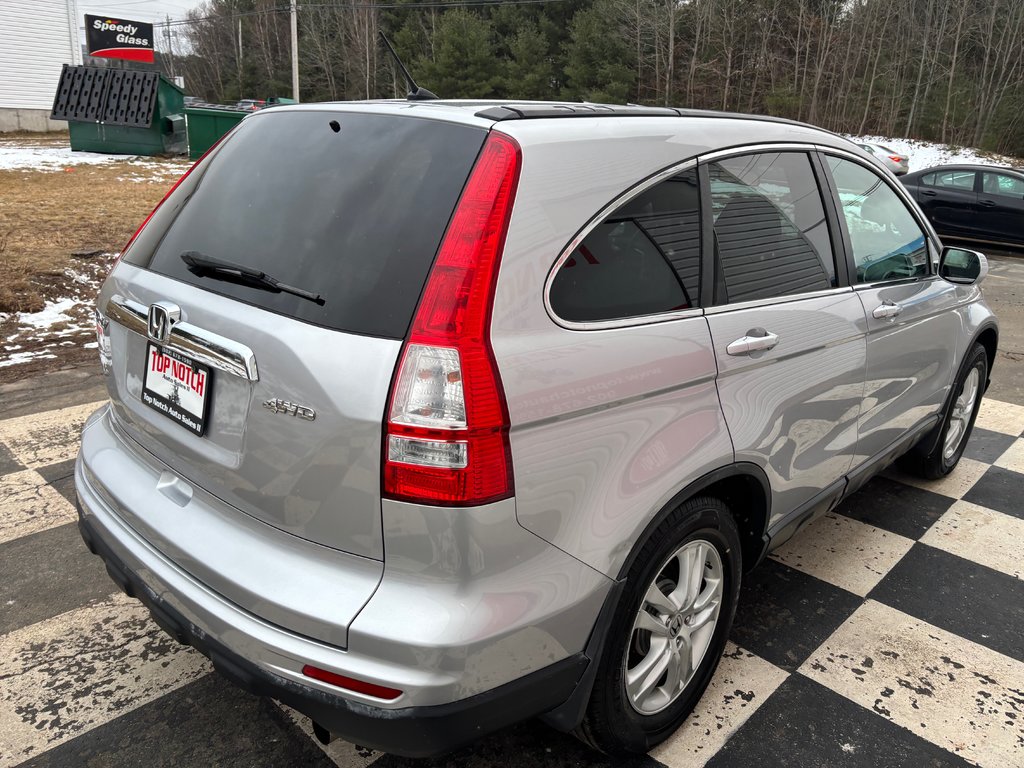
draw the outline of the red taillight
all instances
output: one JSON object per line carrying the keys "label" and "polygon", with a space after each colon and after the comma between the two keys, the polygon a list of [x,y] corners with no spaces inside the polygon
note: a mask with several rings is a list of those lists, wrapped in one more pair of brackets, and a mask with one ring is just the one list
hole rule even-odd
{"label": "red taillight", "polygon": [[888,158],[894,162],[899,163],[903,161],[903,158],[899,156],[895,155],[890,155]]}
{"label": "red taillight", "polygon": [[429,277],[395,373],[384,446],[383,495],[388,498],[450,506],[478,505],[509,497],[513,492],[508,410],[489,338],[492,300],[521,165],[521,150],[513,139],[493,132],[487,139],[461,197]]}
{"label": "red taillight", "polygon": [[348,677],[309,665],[305,665],[302,669],[303,675],[342,688],[385,700],[392,700],[397,698],[402,694],[401,690],[391,688]]}

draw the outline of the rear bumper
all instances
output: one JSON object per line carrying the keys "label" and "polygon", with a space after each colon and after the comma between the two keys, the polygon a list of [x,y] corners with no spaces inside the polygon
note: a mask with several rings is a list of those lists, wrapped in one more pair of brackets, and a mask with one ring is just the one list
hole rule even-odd
{"label": "rear bumper", "polygon": [[[176,521],[176,542],[212,537],[234,560],[247,559],[260,578],[242,584],[266,586],[263,576],[290,556],[270,543],[260,546],[229,528],[209,529],[207,518],[226,513],[189,502],[163,510],[156,484],[166,473],[114,433],[106,408],[90,419],[84,432],[75,475],[82,534],[90,549],[103,558],[114,581],[149,607],[156,621],[172,636],[209,656],[218,670],[247,689],[286,702],[344,739],[404,756],[424,756],[447,751],[503,726],[556,708],[570,697],[589,662],[584,648],[610,586],[607,579],[517,526],[513,501],[473,511],[386,506],[385,521],[390,531],[390,561],[380,582],[349,626],[347,646],[331,644],[253,612],[197,577],[192,566],[217,566],[172,556],[145,533],[160,530],[159,516]],[[403,691],[397,699],[388,702],[303,676],[305,664]],[[302,584],[313,584],[315,561],[300,559],[291,564],[290,583],[276,585],[277,594],[303,594]],[[333,585],[346,585],[345,553],[335,552]],[[461,568],[453,542],[466,540],[474,557]],[[424,552],[442,556],[432,563],[422,560]]]}
{"label": "rear bumper", "polygon": [[252,693],[271,697],[309,716],[332,733],[360,745],[408,757],[426,757],[442,754],[513,723],[548,711],[565,702],[575,690],[590,661],[581,652],[497,688],[451,704],[387,709],[371,706],[304,685],[272,673],[256,665],[199,629],[150,589],[104,542],[86,515],[79,519],[80,532],[88,548],[102,559],[110,576],[126,594],[142,601],[150,611],[155,622],[177,641],[192,646],[211,660],[216,670],[237,685]]}

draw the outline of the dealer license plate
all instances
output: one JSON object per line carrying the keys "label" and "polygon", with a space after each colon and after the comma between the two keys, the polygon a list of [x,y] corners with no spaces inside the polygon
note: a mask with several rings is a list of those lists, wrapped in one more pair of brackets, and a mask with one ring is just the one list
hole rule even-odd
{"label": "dealer license plate", "polygon": [[203,435],[211,380],[209,368],[173,350],[148,344],[142,394],[142,401],[197,435]]}

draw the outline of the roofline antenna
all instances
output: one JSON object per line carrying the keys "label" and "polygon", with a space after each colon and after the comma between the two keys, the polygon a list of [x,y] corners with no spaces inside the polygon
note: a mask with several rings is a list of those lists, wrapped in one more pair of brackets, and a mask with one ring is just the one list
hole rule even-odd
{"label": "roofline antenna", "polygon": [[383,31],[379,31],[379,35],[384,44],[398,66],[407,82],[409,90],[406,98],[410,101],[438,100],[439,96],[424,88],[418,86],[385,35]]}

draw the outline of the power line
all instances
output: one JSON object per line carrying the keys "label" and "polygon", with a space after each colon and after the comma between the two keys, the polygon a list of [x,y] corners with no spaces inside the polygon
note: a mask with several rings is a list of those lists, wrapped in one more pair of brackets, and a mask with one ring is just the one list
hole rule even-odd
{"label": "power line", "polygon": [[[317,8],[332,8],[342,10],[376,9],[381,10],[423,9],[439,9],[465,7],[490,7],[512,5],[532,5],[564,3],[574,0],[452,0],[448,2],[441,0],[426,0],[422,2],[399,3],[395,2],[375,3],[302,3],[297,10]],[[275,6],[275,7],[193,18],[172,20],[168,22],[156,22],[154,27],[183,26],[209,21],[241,18],[251,16],[270,14],[290,13],[290,6]]]}

